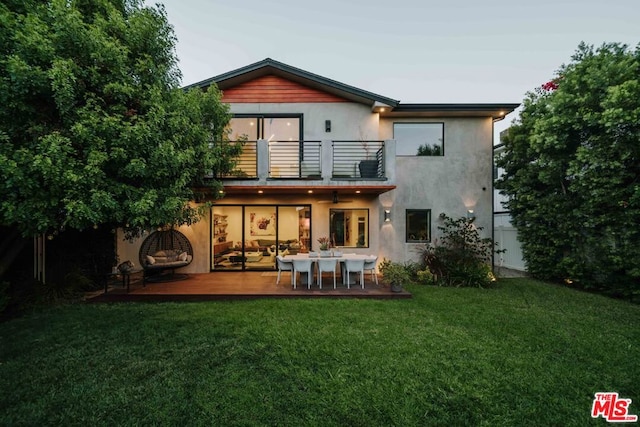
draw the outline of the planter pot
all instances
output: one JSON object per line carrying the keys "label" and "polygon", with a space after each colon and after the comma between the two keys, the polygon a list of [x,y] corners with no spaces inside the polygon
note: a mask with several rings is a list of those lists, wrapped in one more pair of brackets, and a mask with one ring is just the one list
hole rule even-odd
{"label": "planter pot", "polygon": [[319,251],[320,257],[330,257],[331,255],[331,251],[329,250],[321,250]]}
{"label": "planter pot", "polygon": [[397,293],[402,292],[403,289],[402,286],[403,285],[393,284],[391,286],[391,291]]}
{"label": "planter pot", "polygon": [[361,160],[359,166],[360,176],[363,178],[376,178],[378,170],[378,160]]}

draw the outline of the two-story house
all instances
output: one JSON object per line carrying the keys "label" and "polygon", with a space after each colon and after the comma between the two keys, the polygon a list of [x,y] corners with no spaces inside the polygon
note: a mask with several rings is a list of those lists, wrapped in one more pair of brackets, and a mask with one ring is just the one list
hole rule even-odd
{"label": "two-story house", "polygon": [[[326,237],[344,252],[373,254],[396,261],[417,259],[419,245],[435,240],[441,212],[453,217],[473,215],[487,238],[492,236],[492,156],[494,123],[515,109],[519,104],[408,104],[351,86],[269,59],[241,68],[203,81],[190,86],[204,88],[215,83],[223,92],[223,102],[228,103],[233,114],[230,124],[230,144],[244,136],[244,149],[236,170],[228,176],[215,177],[224,181],[224,197],[216,201],[208,218],[192,226],[179,229],[189,238],[194,250],[193,262],[184,270],[190,272],[275,269],[275,254],[318,250],[317,238]],[[120,259],[136,259],[140,242],[123,243],[118,247]]]}

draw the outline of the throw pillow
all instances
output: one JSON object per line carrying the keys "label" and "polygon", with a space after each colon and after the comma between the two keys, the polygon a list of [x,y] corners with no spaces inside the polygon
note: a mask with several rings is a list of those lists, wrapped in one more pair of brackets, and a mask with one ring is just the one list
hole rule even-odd
{"label": "throw pillow", "polygon": [[149,255],[146,256],[146,257],[148,265],[154,265],[156,262],[155,258]]}
{"label": "throw pillow", "polygon": [[183,262],[187,260],[187,256],[188,256],[187,252],[183,252],[179,255],[178,256],[178,260]]}

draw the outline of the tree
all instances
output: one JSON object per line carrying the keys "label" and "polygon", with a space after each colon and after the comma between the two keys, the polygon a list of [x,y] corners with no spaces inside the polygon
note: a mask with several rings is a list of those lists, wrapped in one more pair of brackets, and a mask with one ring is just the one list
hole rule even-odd
{"label": "tree", "polygon": [[66,228],[87,229],[96,225],[123,226],[132,233],[148,227],[187,224],[197,221],[202,211],[192,206],[190,201],[216,197],[221,183],[204,178],[230,172],[241,146],[221,143],[230,115],[216,87],[212,86],[205,92],[200,90],[184,91],[179,87],[180,75],[175,54],[175,38],[163,6],[147,7],[139,0],[69,0],[23,1],[5,1],[0,6],[0,159],[0,223],[19,229],[26,236],[42,233],[58,233]]}
{"label": "tree", "polygon": [[506,154],[497,162],[506,172],[497,185],[509,198],[507,205],[518,228],[524,256],[529,272],[538,277],[565,281],[618,294],[628,295],[640,291],[640,149],[640,44],[634,51],[621,44],[604,44],[596,49],[581,43],[569,64],[561,66],[553,80],[527,94],[520,117],[508,131],[504,140]]}

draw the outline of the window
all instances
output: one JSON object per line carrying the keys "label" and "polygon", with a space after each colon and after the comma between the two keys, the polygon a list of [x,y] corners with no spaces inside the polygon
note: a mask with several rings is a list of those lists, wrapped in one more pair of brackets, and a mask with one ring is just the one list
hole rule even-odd
{"label": "window", "polygon": [[334,246],[347,247],[369,247],[369,238],[368,227],[369,213],[368,209],[330,209],[330,236],[331,242]]}
{"label": "window", "polygon": [[239,271],[248,270],[273,270],[275,266],[275,255],[280,254],[296,254],[310,247],[311,235],[311,205],[214,205],[211,210],[212,219],[211,232],[211,269]]}
{"label": "window", "polygon": [[267,139],[271,142],[286,141],[300,141],[302,138],[302,115],[291,115],[287,116],[279,115],[236,115],[231,120],[229,125],[231,132],[229,137],[232,141],[237,139],[242,136],[246,136],[249,141],[255,141],[259,139]]}
{"label": "window", "polygon": [[396,141],[396,154],[400,156],[414,156],[418,155],[429,156],[444,156],[444,123],[394,123],[394,138]]}
{"label": "window", "polygon": [[406,209],[406,242],[412,243],[415,242],[421,243],[423,242],[431,242],[431,209]]}

